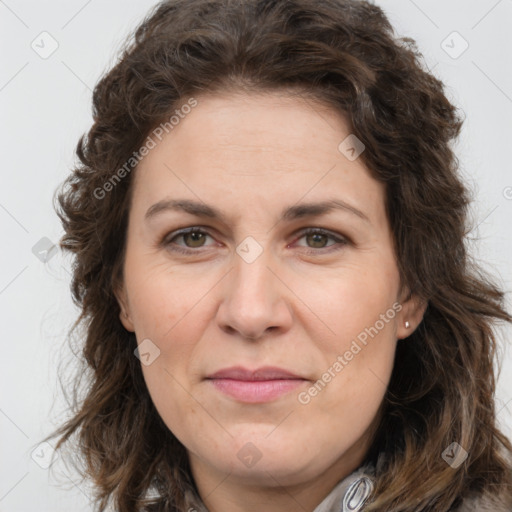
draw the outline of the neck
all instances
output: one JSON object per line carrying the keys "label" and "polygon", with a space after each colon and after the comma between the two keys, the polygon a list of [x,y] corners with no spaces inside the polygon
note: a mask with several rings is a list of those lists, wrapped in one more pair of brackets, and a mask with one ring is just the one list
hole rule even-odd
{"label": "neck", "polygon": [[270,471],[262,471],[255,475],[246,475],[222,474],[190,454],[190,462],[192,471],[201,499],[210,512],[259,512],[263,509],[267,512],[288,512],[292,510],[298,510],[306,512],[313,512],[338,483],[358,468],[362,463],[366,449],[352,449],[314,478],[303,478],[286,475],[287,483],[278,475],[272,475]]}

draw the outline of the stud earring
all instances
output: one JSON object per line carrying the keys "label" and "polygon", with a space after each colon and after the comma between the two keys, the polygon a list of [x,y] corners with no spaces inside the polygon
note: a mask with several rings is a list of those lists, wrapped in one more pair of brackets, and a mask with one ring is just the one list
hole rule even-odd
{"label": "stud earring", "polygon": [[410,326],[410,325],[409,321],[405,321],[405,327],[407,330]]}

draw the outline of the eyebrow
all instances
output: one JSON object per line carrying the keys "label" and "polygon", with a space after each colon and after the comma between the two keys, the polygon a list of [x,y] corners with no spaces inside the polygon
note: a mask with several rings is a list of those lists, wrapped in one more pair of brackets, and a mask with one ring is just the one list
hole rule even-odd
{"label": "eyebrow", "polygon": [[[281,215],[281,220],[290,221],[304,217],[324,215],[334,210],[342,210],[353,214],[366,222],[371,223],[367,215],[358,209],[342,200],[338,199],[333,199],[325,201],[297,204],[288,207],[284,209]],[[147,221],[166,211],[183,211],[195,216],[216,219],[226,222],[226,215],[220,210],[205,203],[186,199],[164,199],[152,205],[147,211],[145,215],[145,220]]]}

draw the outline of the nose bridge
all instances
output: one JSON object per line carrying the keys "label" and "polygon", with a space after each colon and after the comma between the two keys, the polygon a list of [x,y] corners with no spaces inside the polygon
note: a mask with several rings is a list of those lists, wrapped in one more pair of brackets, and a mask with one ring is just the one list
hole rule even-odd
{"label": "nose bridge", "polygon": [[274,266],[270,250],[252,239],[245,239],[237,248],[237,252],[234,256],[234,267],[227,277],[227,288],[225,298],[219,310],[219,322],[223,328],[237,331],[245,337],[252,338],[259,338],[268,328],[288,325],[290,315],[286,303],[283,286],[270,269]]}
{"label": "nose bridge", "polygon": [[244,246],[247,243],[241,243],[237,249],[237,255],[235,256],[233,273],[231,271],[231,296],[236,296],[237,300],[240,305],[245,306],[252,304],[252,308],[246,308],[250,311],[251,309],[260,311],[265,307],[269,307],[269,305],[275,298],[274,294],[275,290],[274,276],[268,267],[270,266],[271,260],[270,250],[261,248],[259,251],[249,243],[249,247]]}

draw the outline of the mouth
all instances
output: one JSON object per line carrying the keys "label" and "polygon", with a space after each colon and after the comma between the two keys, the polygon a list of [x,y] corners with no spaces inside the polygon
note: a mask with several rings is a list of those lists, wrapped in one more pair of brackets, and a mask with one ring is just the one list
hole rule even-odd
{"label": "mouth", "polygon": [[309,380],[293,373],[287,370],[275,367],[265,367],[253,370],[249,370],[241,367],[231,367],[216,372],[206,378],[218,391],[239,401],[247,403],[262,403],[274,400],[296,389]]}

